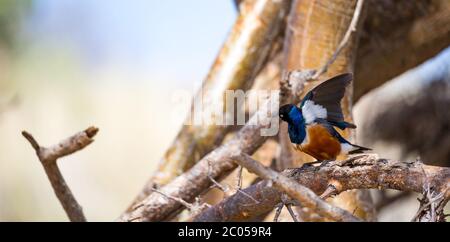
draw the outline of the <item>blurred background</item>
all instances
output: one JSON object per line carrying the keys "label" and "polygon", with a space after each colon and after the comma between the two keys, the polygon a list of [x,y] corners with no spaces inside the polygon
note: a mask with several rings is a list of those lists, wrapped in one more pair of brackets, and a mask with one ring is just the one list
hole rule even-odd
{"label": "blurred background", "polygon": [[[194,93],[205,77],[234,22],[237,12],[232,0],[165,0],[0,0],[0,221],[68,221],[66,216],[54,193],[42,167],[29,143],[19,133],[27,129],[44,147],[55,143],[93,124],[101,129],[93,145],[59,161],[61,171],[89,221],[110,221],[116,219],[127,207],[151,175],[181,126],[190,103],[179,104],[175,99],[176,93],[181,90]],[[354,120],[359,127],[357,133],[358,144],[374,148],[375,152],[386,158],[402,160],[415,160],[419,155],[426,164],[450,166],[450,67],[450,47],[436,61],[374,90],[358,93],[360,83],[371,85],[373,70],[392,64],[384,59],[390,51],[379,43],[389,31],[395,31],[391,24],[398,17],[408,25],[410,17],[397,10],[391,14],[394,20],[372,16],[364,29],[370,31],[362,34],[361,46],[370,48],[358,48],[359,60],[371,60],[362,56],[384,51],[378,62],[368,63],[357,61],[355,69],[360,71],[364,65],[370,66],[370,77],[360,78],[356,75],[355,88],[358,99],[353,110]],[[435,1],[445,6],[442,12],[434,12],[433,8],[412,12],[414,17],[425,15],[406,30],[399,31],[398,39],[414,43],[407,51],[420,53],[420,41],[424,40],[423,46],[436,52],[428,55],[427,59],[439,52],[450,44],[450,28],[435,23],[449,19],[450,6],[449,1]],[[415,194],[401,194],[390,191],[383,193],[372,191],[374,198],[381,210],[378,217],[380,221],[409,221],[419,206]],[[421,21],[433,26],[442,26],[436,34],[422,34]],[[374,8],[390,9],[393,1],[372,1]],[[400,66],[409,66],[409,59],[419,62],[406,54]],[[402,1],[397,7],[408,10],[403,5],[419,5],[411,1]],[[380,30],[381,36],[370,35],[371,29]],[[381,202],[397,196],[393,204]],[[434,14],[429,22],[427,10]],[[440,73],[439,79],[428,73]],[[405,35],[410,31],[419,35]]]}
{"label": "blurred background", "polygon": [[23,129],[31,132],[42,145],[50,145],[91,125],[101,128],[94,144],[83,151],[60,160],[59,165],[67,181],[90,221],[113,220],[126,208],[151,174],[165,150],[169,146],[184,118],[184,113],[180,113],[180,119],[174,121],[168,108],[173,102],[170,97],[177,90],[194,91],[195,83],[200,84],[212,63],[236,17],[236,11],[232,1],[226,0],[215,1],[203,0],[186,1],[112,0],[0,0],[0,221],[67,221],[66,216],[55,196],[41,165],[31,147],[20,133]]}

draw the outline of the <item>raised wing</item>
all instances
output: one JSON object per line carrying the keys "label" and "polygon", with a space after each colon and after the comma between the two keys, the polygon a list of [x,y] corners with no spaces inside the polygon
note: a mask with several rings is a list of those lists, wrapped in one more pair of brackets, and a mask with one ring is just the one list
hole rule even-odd
{"label": "raised wing", "polygon": [[325,119],[335,126],[344,129],[348,127],[355,128],[355,125],[345,122],[341,107],[341,101],[344,96],[346,88],[352,80],[352,73],[346,73],[334,77],[328,80],[323,82],[307,93],[300,106],[302,113],[305,118],[306,123],[314,122],[314,120],[318,118]]}

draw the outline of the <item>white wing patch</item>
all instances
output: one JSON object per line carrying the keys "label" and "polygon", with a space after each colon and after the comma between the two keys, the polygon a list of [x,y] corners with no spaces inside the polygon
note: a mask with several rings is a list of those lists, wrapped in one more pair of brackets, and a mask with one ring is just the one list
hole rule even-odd
{"label": "white wing patch", "polygon": [[305,120],[305,124],[309,124],[315,121],[315,119],[319,118],[326,119],[327,117],[327,111],[323,106],[316,104],[312,101],[310,100],[306,100],[302,108],[302,114]]}

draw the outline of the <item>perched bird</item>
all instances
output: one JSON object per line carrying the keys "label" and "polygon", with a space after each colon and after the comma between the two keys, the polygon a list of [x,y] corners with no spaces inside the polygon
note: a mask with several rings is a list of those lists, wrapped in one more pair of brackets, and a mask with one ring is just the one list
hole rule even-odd
{"label": "perched bird", "polygon": [[290,140],[293,144],[295,149],[299,150],[315,158],[319,161],[328,160],[335,160],[338,155],[343,154],[350,154],[361,153],[370,149],[350,143],[337,132],[334,127],[343,130],[347,128],[356,128],[355,125],[344,121],[344,117],[342,111],[340,102],[344,95],[345,89],[352,80],[352,74],[348,73],[339,75],[321,83],[309,92],[307,94],[302,101],[299,108],[293,104],[288,104],[279,108],[279,117],[288,123],[288,131]]}

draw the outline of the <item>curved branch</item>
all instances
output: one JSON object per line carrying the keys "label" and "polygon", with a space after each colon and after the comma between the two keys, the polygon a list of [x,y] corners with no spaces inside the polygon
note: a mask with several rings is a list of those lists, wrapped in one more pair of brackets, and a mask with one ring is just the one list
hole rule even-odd
{"label": "curved branch", "polygon": [[314,209],[318,214],[336,221],[345,221],[352,222],[361,221],[346,210],[333,206],[320,198],[311,190],[301,185],[293,179],[285,176],[271,169],[264,167],[260,162],[253,160],[249,155],[242,154],[234,158],[236,162],[262,178],[270,181],[281,190],[285,192],[291,197],[300,202],[302,206]]}
{"label": "curved branch", "polygon": [[[332,183],[337,193],[354,189],[392,189],[404,191],[411,191],[419,193],[424,193],[427,182],[433,190],[443,195],[447,201],[450,196],[450,168],[425,165],[418,161],[412,162],[404,162],[379,158],[377,155],[364,155],[353,157],[344,161],[331,161],[320,166],[310,166],[306,165],[300,168],[284,170],[283,174],[298,181],[301,184],[309,188],[317,194],[322,194]],[[243,221],[268,212],[276,206],[281,200],[281,194],[276,188],[269,186],[267,181],[262,181],[243,190],[246,193],[259,201],[259,205],[254,205],[248,198],[238,194],[233,195],[220,203],[206,210],[195,218],[194,221]]]}

